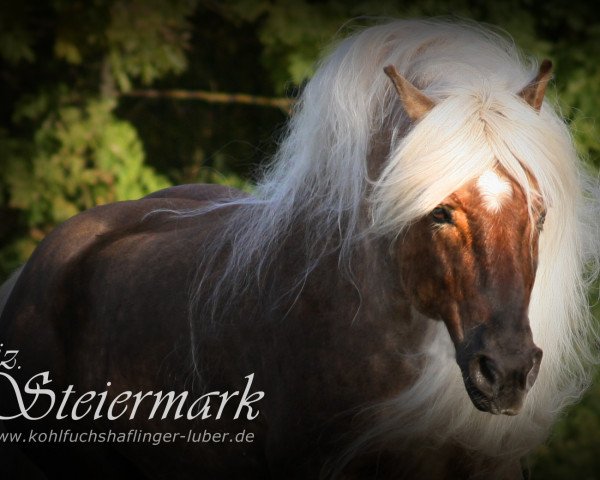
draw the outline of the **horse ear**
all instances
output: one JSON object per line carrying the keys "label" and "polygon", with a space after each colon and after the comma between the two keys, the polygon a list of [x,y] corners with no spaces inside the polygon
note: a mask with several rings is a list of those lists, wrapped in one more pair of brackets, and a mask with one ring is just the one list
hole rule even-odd
{"label": "horse ear", "polygon": [[523,88],[519,94],[523,99],[537,111],[539,112],[542,105],[546,88],[551,77],[552,69],[552,62],[546,58],[541,64],[537,75],[527,86]]}
{"label": "horse ear", "polygon": [[407,114],[412,121],[417,121],[421,118],[435,106],[435,102],[428,97],[402,76],[397,70],[394,65],[388,65],[383,69],[385,73],[390,79],[399,95],[404,108]]}

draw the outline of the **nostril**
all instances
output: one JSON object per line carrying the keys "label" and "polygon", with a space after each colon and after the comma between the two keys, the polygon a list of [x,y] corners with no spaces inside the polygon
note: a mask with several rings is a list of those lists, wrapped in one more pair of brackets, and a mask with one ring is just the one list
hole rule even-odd
{"label": "nostril", "polygon": [[495,362],[490,358],[486,356],[479,356],[479,368],[482,375],[489,384],[495,384],[498,378],[497,368],[496,370]]}
{"label": "nostril", "polygon": [[483,393],[490,396],[494,395],[499,381],[499,373],[495,361],[485,355],[480,355],[472,360],[470,367],[470,373],[471,379],[475,386]]}

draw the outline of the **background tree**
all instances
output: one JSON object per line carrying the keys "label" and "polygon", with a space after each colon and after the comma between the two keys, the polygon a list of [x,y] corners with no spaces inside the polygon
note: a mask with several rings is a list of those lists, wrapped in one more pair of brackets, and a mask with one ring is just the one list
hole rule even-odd
{"label": "background tree", "polygon": [[[558,97],[563,114],[569,122],[580,154],[596,169],[600,167],[600,137],[597,126],[600,103],[600,23],[594,3],[551,0],[506,0],[498,3],[475,0],[366,1],[351,3],[337,1],[233,0],[118,0],[22,2],[7,0],[0,5],[0,224],[0,280],[25,260],[48,231],[77,212],[102,203],[135,198],[171,184],[210,181],[250,189],[252,173],[275,150],[277,133],[287,120],[286,100],[294,97],[311,74],[320,51],[333,40],[384,16],[403,17],[453,15],[498,25],[510,33],[524,50],[554,60],[556,80],[549,97]],[[600,458],[595,453],[600,443],[600,389],[597,382],[580,405],[572,410],[556,430],[552,441],[532,459],[531,478],[600,478]]]}

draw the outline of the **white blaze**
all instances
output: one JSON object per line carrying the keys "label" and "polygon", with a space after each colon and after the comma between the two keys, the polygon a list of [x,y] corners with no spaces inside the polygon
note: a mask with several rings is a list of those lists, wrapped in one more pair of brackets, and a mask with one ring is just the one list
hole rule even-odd
{"label": "white blaze", "polygon": [[502,206],[502,202],[506,197],[510,197],[512,194],[512,188],[509,182],[504,178],[500,176],[493,170],[489,170],[480,176],[477,182],[477,186],[482,197],[484,205],[487,209],[493,212],[498,212]]}

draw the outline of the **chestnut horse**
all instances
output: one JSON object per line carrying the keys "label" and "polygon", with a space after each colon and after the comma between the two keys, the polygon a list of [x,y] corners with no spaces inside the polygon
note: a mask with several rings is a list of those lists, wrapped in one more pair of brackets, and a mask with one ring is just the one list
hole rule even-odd
{"label": "chestnut horse", "polygon": [[[306,479],[315,478],[521,478],[520,458],[544,441],[558,412],[581,392],[588,379],[592,325],[586,301],[586,266],[597,265],[599,217],[594,188],[575,154],[566,126],[543,97],[552,69],[549,61],[526,64],[510,40],[475,25],[421,21],[396,21],[363,30],[341,42],[321,64],[299,100],[279,150],[251,196],[224,187],[192,185],[171,188],[138,200],[96,207],[62,224],[42,242],[22,270],[4,287],[5,306],[0,321],[0,347],[19,351],[0,367],[1,411],[7,431],[35,438],[15,444],[51,479],[75,473],[82,478]],[[171,410],[156,416],[143,392],[188,392],[186,403],[171,396]],[[155,445],[140,441],[97,440],[97,433],[132,432],[170,434]],[[203,416],[177,418],[176,409],[196,398],[210,399]],[[65,432],[89,435],[65,441]]]}

